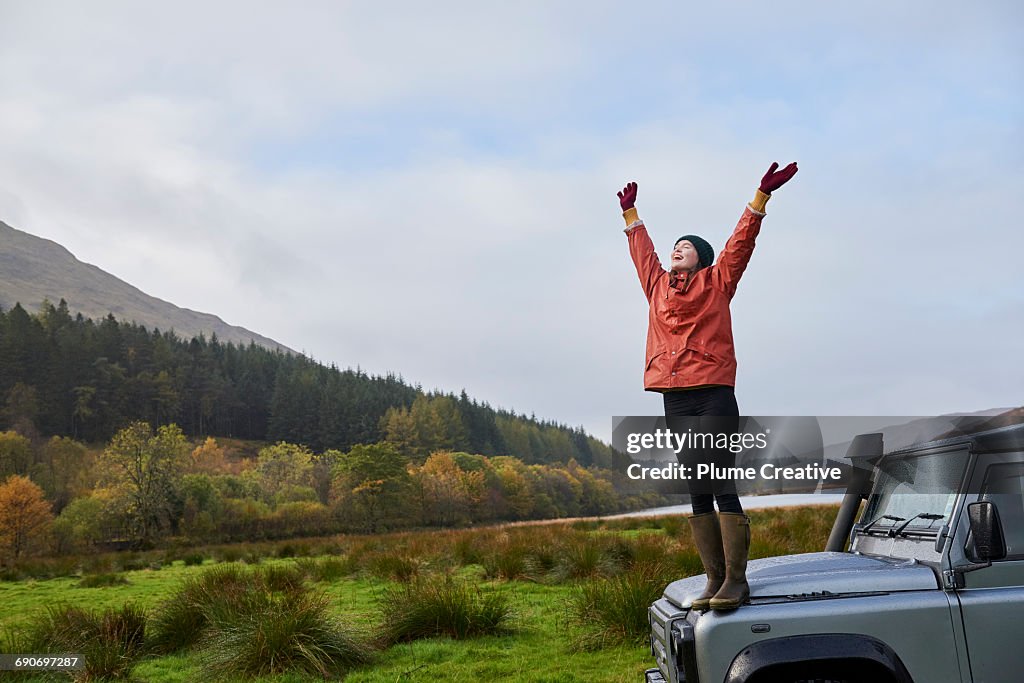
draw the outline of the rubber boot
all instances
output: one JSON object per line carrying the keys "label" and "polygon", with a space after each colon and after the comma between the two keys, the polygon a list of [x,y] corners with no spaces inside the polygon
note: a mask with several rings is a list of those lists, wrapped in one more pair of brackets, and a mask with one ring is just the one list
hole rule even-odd
{"label": "rubber boot", "polygon": [[715,610],[735,610],[749,598],[749,586],[746,579],[746,568],[750,543],[750,518],[742,513],[720,513],[720,521],[726,568],[725,579],[719,590],[710,600],[710,609]]}
{"label": "rubber boot", "polygon": [[725,558],[723,550],[723,544],[718,515],[713,512],[688,517],[695,545],[707,576],[707,582],[703,593],[697,598],[692,601],[691,607],[696,610],[705,611],[709,609],[710,599],[715,595],[722,585],[725,578]]}

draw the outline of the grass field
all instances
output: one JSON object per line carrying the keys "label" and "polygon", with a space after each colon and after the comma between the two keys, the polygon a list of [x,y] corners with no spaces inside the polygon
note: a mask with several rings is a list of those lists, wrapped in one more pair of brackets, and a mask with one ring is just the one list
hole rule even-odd
{"label": "grass field", "polygon": [[[312,591],[326,594],[334,616],[369,639],[382,627],[382,604],[387,590],[404,585],[388,576],[390,572],[407,581],[413,576],[448,576],[507,598],[512,616],[503,633],[459,640],[437,636],[378,647],[371,663],[354,668],[343,678],[347,681],[539,681],[636,682],[652,660],[643,642],[619,642],[597,649],[580,649],[581,633],[571,610],[581,582],[603,580],[641,565],[659,568],[665,582],[694,572],[694,557],[687,527],[678,517],[653,520],[619,520],[600,523],[555,524],[510,530],[405,533],[341,542],[347,563],[342,576],[330,576],[328,581],[305,580]],[[91,608],[119,608],[129,601],[151,614],[189,578],[227,563],[208,560],[202,565],[187,566],[179,559],[164,567],[117,572],[127,582],[95,587],[81,587],[82,576],[0,582],[0,627],[9,635],[23,631],[48,606],[68,604]],[[835,506],[752,512],[754,557],[820,550],[836,513]],[[212,681],[200,652],[193,649],[178,654],[142,657],[132,671],[132,680],[158,683]],[[315,566],[315,559],[268,558],[259,562],[260,567],[297,568]],[[279,682],[324,680],[319,676],[283,673],[256,679]],[[254,680],[249,676],[218,680]],[[629,556],[617,563],[608,559]],[[516,578],[501,578],[503,572]]]}

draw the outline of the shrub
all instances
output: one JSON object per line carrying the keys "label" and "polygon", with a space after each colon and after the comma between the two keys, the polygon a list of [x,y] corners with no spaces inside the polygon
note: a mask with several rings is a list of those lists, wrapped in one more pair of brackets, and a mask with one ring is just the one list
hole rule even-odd
{"label": "shrub", "polygon": [[86,574],[92,574],[111,573],[116,571],[114,557],[108,554],[96,555],[86,557],[81,564],[82,572]]}
{"label": "shrub", "polygon": [[80,654],[85,662],[84,670],[77,672],[82,679],[90,681],[127,677],[144,651],[146,619],[144,611],[128,603],[119,609],[109,608],[102,612],[66,605],[50,607],[46,612],[39,615],[18,635],[10,641],[16,652],[63,652]]}
{"label": "shrub", "polygon": [[580,584],[576,589],[570,601],[570,610],[572,621],[582,628],[582,632],[574,644],[578,649],[589,650],[598,649],[610,644],[643,642],[649,632],[648,608],[661,594],[668,582],[665,578],[666,569],[643,564],[637,568],[614,577],[593,580]]}
{"label": "shrub", "polygon": [[197,566],[202,565],[206,558],[202,553],[196,552],[186,554],[183,558],[182,558],[185,566]]}
{"label": "shrub", "polygon": [[291,558],[309,555],[309,548],[308,544],[290,543],[284,543],[277,548],[276,555],[279,558]]}
{"label": "shrub", "polygon": [[250,677],[292,671],[323,676],[341,676],[348,668],[370,661],[372,651],[355,634],[346,630],[331,615],[326,596],[303,593],[289,595],[264,591],[250,591],[230,611],[222,610],[211,613],[206,646],[200,656],[213,674]]}
{"label": "shrub", "polygon": [[119,563],[121,571],[133,571],[145,569],[149,566],[150,562],[143,556],[135,553],[131,553],[121,558]]}
{"label": "shrub", "polygon": [[25,559],[11,564],[6,567],[0,567],[0,581],[18,581],[28,579],[47,579],[73,575],[79,572],[79,558],[69,557]]}
{"label": "shrub", "polygon": [[241,548],[228,546],[229,547],[221,548],[214,554],[216,558],[223,562],[234,562],[242,560],[245,555]]}
{"label": "shrub", "polygon": [[511,609],[506,595],[495,592],[484,592],[463,582],[454,581],[449,577],[433,577],[428,580],[420,580],[385,590],[382,602],[384,621],[379,640],[386,644],[444,635],[457,639],[499,633],[505,630],[511,617]]}
{"label": "shrub", "polygon": [[103,573],[99,574],[94,574],[83,576],[76,586],[80,588],[92,588],[124,585],[129,583],[123,575],[115,573]]}

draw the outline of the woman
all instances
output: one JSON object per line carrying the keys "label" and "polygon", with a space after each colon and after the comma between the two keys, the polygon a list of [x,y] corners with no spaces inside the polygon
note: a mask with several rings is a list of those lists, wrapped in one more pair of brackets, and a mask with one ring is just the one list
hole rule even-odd
{"label": "woman", "polygon": [[[714,432],[735,428],[739,413],[734,391],[736,368],[729,304],[752,253],[770,194],[791,179],[798,169],[795,161],[780,171],[776,162],[772,164],[716,262],[712,246],[698,235],[684,235],[674,243],[669,271],[663,269],[644,225],[635,208],[637,184],[631,181],[618,195],[625,220],[630,252],[649,304],[649,319],[644,379],[645,389],[662,393],[666,417],[709,416],[716,418],[701,425]],[[720,482],[711,490],[691,487],[692,516],[688,519],[708,580],[704,591],[692,604],[693,609],[734,610],[750,597],[745,573],[750,541],[749,519],[743,512],[734,485]],[[697,457],[730,458],[729,453],[695,453]],[[714,501],[718,503],[719,514],[715,514]]]}

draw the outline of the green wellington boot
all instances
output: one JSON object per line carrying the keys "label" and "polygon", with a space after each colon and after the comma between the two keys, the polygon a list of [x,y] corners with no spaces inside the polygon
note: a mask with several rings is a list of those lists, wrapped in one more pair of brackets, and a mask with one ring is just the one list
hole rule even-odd
{"label": "green wellington boot", "polygon": [[692,609],[704,611],[708,610],[710,600],[718,591],[722,585],[725,578],[725,558],[723,550],[723,542],[718,515],[714,512],[688,517],[694,541],[707,576],[707,584],[702,594],[692,602]]}
{"label": "green wellington boot", "polygon": [[710,600],[710,609],[715,610],[735,610],[749,598],[749,586],[746,579],[746,568],[750,543],[750,518],[741,513],[720,513],[720,521],[725,560],[725,579],[719,590]]}

